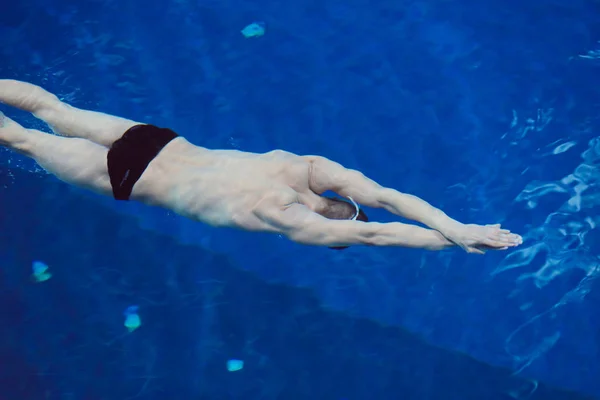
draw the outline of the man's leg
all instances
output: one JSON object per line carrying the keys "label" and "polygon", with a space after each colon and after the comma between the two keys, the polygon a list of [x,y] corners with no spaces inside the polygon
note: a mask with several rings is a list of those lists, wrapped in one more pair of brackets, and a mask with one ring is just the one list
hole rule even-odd
{"label": "man's leg", "polygon": [[32,158],[43,168],[64,182],[105,195],[113,195],[107,168],[107,149],[88,140],[77,138],[65,138],[35,130],[26,129],[14,121],[0,113],[0,144]]}
{"label": "man's leg", "polygon": [[139,123],[130,120],[97,112],[78,109],[60,101],[57,97],[38,86],[29,83],[13,80],[0,79],[0,102],[32,113],[44,121],[58,134],[64,136],[82,138],[103,146],[109,147],[117,140],[131,127]]}

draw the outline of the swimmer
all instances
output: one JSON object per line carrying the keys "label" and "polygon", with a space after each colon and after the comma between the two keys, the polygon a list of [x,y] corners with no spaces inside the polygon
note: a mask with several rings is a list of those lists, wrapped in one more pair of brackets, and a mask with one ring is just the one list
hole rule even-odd
{"label": "swimmer", "polygon": [[[470,253],[482,254],[488,250],[504,250],[521,244],[523,239],[498,225],[481,225],[460,223],[418,197],[381,186],[358,171],[347,168],[324,157],[314,155],[302,156],[279,150],[258,154],[232,150],[214,150],[194,145],[171,130],[98,112],[79,109],[65,103],[39,86],[15,80],[0,80],[0,103],[29,112],[47,123],[57,135],[26,128],[0,113],[0,144],[35,160],[40,166],[64,182],[124,201],[131,200],[171,210],[185,217],[217,227],[228,227],[257,232],[268,232],[282,235],[297,243],[343,249],[353,245],[394,246],[438,250],[458,246]],[[370,222],[359,204],[382,209],[427,227],[397,222],[386,223]],[[341,199],[322,196],[326,191],[337,193]]]}

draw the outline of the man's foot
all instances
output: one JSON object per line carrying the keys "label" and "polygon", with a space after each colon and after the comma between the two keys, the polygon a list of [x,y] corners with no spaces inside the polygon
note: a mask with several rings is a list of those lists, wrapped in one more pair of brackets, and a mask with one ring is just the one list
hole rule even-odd
{"label": "man's foot", "polygon": [[0,113],[0,145],[7,146],[8,144],[7,140],[4,140],[3,136],[8,135],[4,128],[5,128],[7,124],[5,115],[1,112]]}
{"label": "man's foot", "polygon": [[39,86],[24,82],[8,79],[0,79],[0,103],[20,109],[31,113],[35,113],[41,109],[50,107],[51,105],[55,104],[59,101],[56,96],[48,92]]}
{"label": "man's foot", "polygon": [[30,136],[28,131],[23,127],[0,112],[0,145],[22,153],[27,151],[27,143],[30,142]]}

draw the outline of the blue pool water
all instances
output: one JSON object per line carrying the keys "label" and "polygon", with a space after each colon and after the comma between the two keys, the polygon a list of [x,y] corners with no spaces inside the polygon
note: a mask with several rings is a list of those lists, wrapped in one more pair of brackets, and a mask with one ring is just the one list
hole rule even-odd
{"label": "blue pool water", "polygon": [[[295,2],[201,1],[146,2],[29,0],[0,8],[0,77],[36,82],[74,105],[170,127],[200,146],[261,152],[279,148],[298,153],[323,155],[363,172],[380,183],[422,197],[463,222],[499,222],[524,236],[525,242],[517,251],[474,256],[454,250],[437,253],[401,249],[359,248],[336,252],[292,244],[277,237],[209,228],[148,206],[118,203],[67,186],[39,170],[34,163],[0,148],[0,399],[438,399],[567,399],[600,398],[600,319],[596,308],[600,300],[600,181],[600,4],[595,0],[510,2],[311,0]],[[3,106],[0,110],[29,127],[48,129],[32,117]],[[33,282],[30,270],[34,261],[44,261],[52,275],[47,281]],[[246,38],[239,31],[252,22],[265,23],[265,36]],[[123,323],[133,312],[142,324],[131,332]],[[372,219],[389,222],[392,218],[380,210],[368,210]],[[228,360],[243,360],[241,371],[227,371]]]}

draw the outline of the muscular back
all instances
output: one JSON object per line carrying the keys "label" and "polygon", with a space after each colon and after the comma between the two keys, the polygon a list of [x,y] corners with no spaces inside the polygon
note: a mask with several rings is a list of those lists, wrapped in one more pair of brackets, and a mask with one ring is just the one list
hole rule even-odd
{"label": "muscular back", "polygon": [[253,213],[262,201],[271,201],[275,198],[281,203],[281,207],[294,203],[304,204],[311,208],[316,207],[320,198],[309,189],[309,163],[299,156],[279,150],[261,154],[243,152],[232,150],[209,150],[192,145],[183,138],[177,138],[165,147],[151,163],[145,173],[134,188],[133,196],[142,201],[170,209],[181,215],[215,226],[226,226],[252,230],[267,231],[271,229]]}

